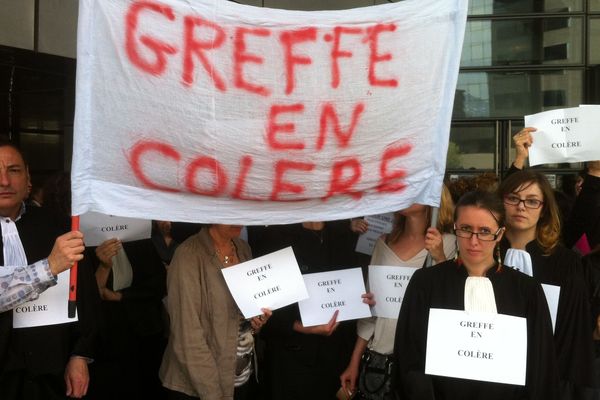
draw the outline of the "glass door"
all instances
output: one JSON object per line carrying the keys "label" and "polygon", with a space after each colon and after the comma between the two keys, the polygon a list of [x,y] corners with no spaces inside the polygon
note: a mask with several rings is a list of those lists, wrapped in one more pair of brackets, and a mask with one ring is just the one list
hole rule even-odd
{"label": "glass door", "polygon": [[454,176],[464,176],[475,175],[484,172],[491,172],[498,173],[500,167],[499,163],[500,157],[499,147],[500,143],[501,121],[469,121],[467,122],[456,122],[452,124],[450,134],[446,168],[447,174]]}

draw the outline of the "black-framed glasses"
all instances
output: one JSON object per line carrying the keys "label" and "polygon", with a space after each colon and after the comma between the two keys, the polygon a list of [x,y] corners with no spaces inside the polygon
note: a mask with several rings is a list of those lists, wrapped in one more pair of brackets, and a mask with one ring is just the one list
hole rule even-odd
{"label": "black-framed glasses", "polygon": [[515,195],[505,195],[504,198],[504,203],[508,205],[517,206],[522,202],[526,208],[533,209],[539,209],[544,203],[543,201],[536,199],[530,198],[532,199],[522,199]]}
{"label": "black-framed glasses", "polygon": [[475,232],[469,229],[458,228],[454,227],[454,232],[457,237],[471,239],[474,234],[477,238],[482,241],[495,241],[503,228],[501,226],[495,233],[491,232],[484,232],[486,231]]}

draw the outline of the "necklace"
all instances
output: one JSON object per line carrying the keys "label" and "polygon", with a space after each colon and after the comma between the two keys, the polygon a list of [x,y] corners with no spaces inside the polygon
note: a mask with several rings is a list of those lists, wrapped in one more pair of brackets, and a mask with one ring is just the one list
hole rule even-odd
{"label": "necklace", "polygon": [[216,245],[215,248],[217,254],[222,261],[223,266],[227,266],[234,262],[235,256],[236,254],[235,247],[232,240],[229,242],[230,248],[230,254],[223,254]]}

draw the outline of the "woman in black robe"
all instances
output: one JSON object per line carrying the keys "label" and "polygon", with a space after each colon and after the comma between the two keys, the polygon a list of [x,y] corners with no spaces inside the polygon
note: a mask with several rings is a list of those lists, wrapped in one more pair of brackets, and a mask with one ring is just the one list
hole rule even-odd
{"label": "woman in black robe", "polygon": [[[321,400],[334,399],[340,385],[339,376],[348,363],[356,337],[356,326],[355,321],[336,322],[335,315],[329,324],[307,327],[302,326],[298,305],[296,303],[274,311],[269,323],[261,330],[261,337],[265,342],[264,363],[258,368],[264,372],[264,378],[261,380],[266,399],[277,400],[298,400],[302,399]],[[306,223],[281,226],[269,226],[262,235],[271,239],[261,248],[266,254],[291,245],[302,274],[323,272],[352,267],[353,248],[340,238],[339,226],[330,222],[304,222]]]}
{"label": "woman in black robe", "polygon": [[[415,272],[408,286],[402,305],[397,325],[394,352],[397,363],[395,387],[399,399],[462,399],[508,400],[513,399],[555,399],[557,391],[557,374],[553,349],[550,317],[542,289],[532,278],[503,266],[493,258],[503,234],[504,211],[501,202],[492,194],[480,192],[471,192],[462,197],[455,210],[455,231],[460,256],[457,260],[444,262],[433,267],[421,269]],[[527,319],[527,349],[526,382],[525,386],[430,375],[425,375],[429,310],[433,308],[493,312]],[[467,296],[472,283],[486,288],[477,296]]]}
{"label": "woman in black robe", "polygon": [[[583,388],[592,386],[593,342],[592,336],[593,326],[589,303],[589,297],[582,274],[581,260],[579,256],[558,242],[561,230],[558,208],[549,182],[541,173],[529,170],[512,173],[500,186],[499,193],[503,200],[506,214],[507,231],[501,246],[503,256],[507,265],[517,268],[536,279],[540,284],[551,285],[560,288],[557,311],[551,310],[551,314],[555,314],[554,341],[559,370],[561,399],[581,398]],[[512,257],[520,251],[524,256]]]}

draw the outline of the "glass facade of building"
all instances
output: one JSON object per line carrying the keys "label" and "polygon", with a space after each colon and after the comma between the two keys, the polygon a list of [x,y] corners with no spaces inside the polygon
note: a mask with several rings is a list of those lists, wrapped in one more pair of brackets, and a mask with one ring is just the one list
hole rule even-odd
{"label": "glass facade of building", "polygon": [[[600,0],[471,0],[454,107],[450,139],[448,171],[454,174],[470,174],[474,170],[504,173],[515,157],[510,137],[523,127],[523,116],[547,110],[576,106],[587,103],[598,103],[600,95],[598,88],[600,45]],[[581,168],[581,163],[545,165],[541,167],[547,173],[556,175],[558,183],[562,174],[569,173],[575,168]]]}

